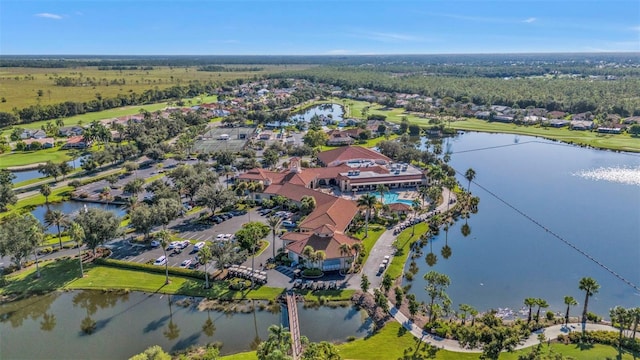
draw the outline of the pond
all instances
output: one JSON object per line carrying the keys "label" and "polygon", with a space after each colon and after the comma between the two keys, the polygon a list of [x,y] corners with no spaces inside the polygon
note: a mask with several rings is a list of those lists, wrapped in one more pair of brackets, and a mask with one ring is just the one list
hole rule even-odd
{"label": "pond", "polygon": [[[45,179],[41,173],[36,169],[34,170],[20,171],[16,171],[12,172],[15,177],[12,184],[17,184],[21,182],[33,179],[41,178]],[[79,167],[81,162],[82,157],[83,158],[89,155],[87,155],[76,158],[75,161],[68,161],[67,163],[73,168]]]}
{"label": "pond", "polygon": [[[85,207],[90,208],[100,208],[114,212],[117,216],[121,217],[125,215],[126,211],[124,207],[117,205],[111,205],[99,203],[93,203],[69,200],[63,202],[46,205],[41,205],[37,207],[31,212],[40,222],[44,224],[44,217],[48,208],[51,210],[59,210],[71,217],[77,215],[79,211],[83,211]],[[45,231],[48,233],[56,233],[56,230],[53,226]]]}
{"label": "pond", "polygon": [[[451,152],[451,165],[459,172],[458,179],[466,188],[467,180],[461,175],[470,167],[476,171],[475,183],[470,188],[473,194],[480,197],[479,212],[468,219],[471,232],[465,237],[461,230],[466,220],[459,220],[446,232],[441,230],[432,243],[422,249],[424,256],[432,249],[438,260],[432,268],[427,265],[424,257],[415,260],[420,269],[412,282],[412,290],[420,300],[426,301],[424,274],[431,269],[448,275],[452,281],[447,291],[456,310],[459,303],[468,303],[481,311],[500,308],[521,309],[525,297],[543,298],[550,304],[549,311],[564,311],[563,296],[571,295],[580,303],[571,314],[579,314],[585,293],[578,289],[579,280],[588,275],[600,283],[600,290],[589,302],[589,310],[608,318],[608,309],[616,305],[628,307],[637,306],[640,296],[637,290],[510,207],[517,209],[635,285],[640,285],[640,154],[621,153],[583,148],[536,138],[501,134],[465,133],[445,141],[442,148]],[[447,260],[441,251],[446,244],[452,251]]]}
{"label": "pond", "polygon": [[[266,311],[227,314],[216,311],[201,311],[197,309],[198,298],[186,306],[179,305],[183,297],[140,293],[119,294],[111,292],[76,291],[54,293],[7,304],[0,305],[0,347],[3,359],[62,359],[66,358],[125,359],[153,345],[159,345],[166,351],[178,351],[193,345],[221,342],[223,355],[254,349],[259,340],[268,338],[268,326],[282,322],[282,312],[274,313]],[[299,311],[302,335],[309,337],[311,341],[332,340],[344,340],[350,336],[363,337],[371,331],[370,321],[353,307],[306,309],[300,304]],[[95,321],[95,332],[87,335],[82,329],[82,324]]]}
{"label": "pond", "polygon": [[299,114],[294,115],[290,117],[290,121],[300,121],[309,122],[314,116],[325,117],[332,119],[337,122],[342,121],[344,113],[342,106],[337,104],[322,104],[310,108]]}

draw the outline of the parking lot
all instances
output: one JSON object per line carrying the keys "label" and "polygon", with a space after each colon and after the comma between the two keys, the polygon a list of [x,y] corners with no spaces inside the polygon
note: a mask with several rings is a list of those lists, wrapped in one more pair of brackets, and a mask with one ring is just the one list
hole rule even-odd
{"label": "parking lot", "polygon": [[[168,227],[175,235],[179,239],[185,239],[190,241],[189,245],[178,253],[173,250],[167,250],[167,261],[169,266],[175,267],[179,267],[182,262],[187,259],[191,259],[195,262],[195,257],[197,253],[194,249],[194,244],[201,241],[215,241],[218,237],[218,235],[233,234],[245,223],[252,221],[264,221],[264,218],[255,209],[246,214],[232,217],[218,224],[211,225],[203,224],[195,224],[191,222],[193,218],[181,219]],[[145,245],[134,244],[127,240],[112,243],[111,248],[113,252],[112,258],[140,263],[149,263],[164,255],[162,248]]]}

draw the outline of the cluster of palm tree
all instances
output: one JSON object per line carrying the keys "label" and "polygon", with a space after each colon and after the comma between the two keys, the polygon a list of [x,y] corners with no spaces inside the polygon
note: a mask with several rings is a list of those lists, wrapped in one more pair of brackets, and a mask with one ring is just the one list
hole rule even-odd
{"label": "cluster of palm tree", "polygon": [[365,218],[365,238],[368,237],[368,228],[369,222],[371,215],[371,210],[375,208],[375,207],[378,202],[375,196],[369,193],[366,193],[359,197],[357,201],[358,206],[366,209]]}
{"label": "cluster of palm tree", "polygon": [[524,301],[525,306],[529,307],[528,308],[528,312],[527,323],[528,325],[532,319],[532,308],[537,305],[537,309],[535,317],[536,324],[540,323],[539,322],[541,309],[549,307],[549,305],[546,300],[545,300],[541,298],[526,298]]}
{"label": "cluster of palm tree", "polygon": [[321,265],[322,261],[324,261],[326,257],[326,253],[322,250],[316,250],[310,246],[305,246],[301,254],[307,259],[307,265],[311,268],[321,269]]}

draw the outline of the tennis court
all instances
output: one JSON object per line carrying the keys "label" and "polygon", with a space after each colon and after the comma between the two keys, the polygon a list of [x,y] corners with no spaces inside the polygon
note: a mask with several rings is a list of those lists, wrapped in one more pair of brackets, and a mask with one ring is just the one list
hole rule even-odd
{"label": "tennis court", "polygon": [[193,151],[200,153],[210,153],[220,151],[225,151],[238,152],[242,150],[246,144],[248,139],[254,132],[256,128],[239,127],[235,128],[221,127],[214,127],[209,130],[203,135],[201,139],[196,140],[193,147]]}

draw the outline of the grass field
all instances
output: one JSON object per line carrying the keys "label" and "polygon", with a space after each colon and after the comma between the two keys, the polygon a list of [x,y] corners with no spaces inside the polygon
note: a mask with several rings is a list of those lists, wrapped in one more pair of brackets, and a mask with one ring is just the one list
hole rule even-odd
{"label": "grass field", "polygon": [[58,147],[54,147],[54,148],[35,151],[17,151],[8,153],[0,154],[0,169],[9,167],[20,166],[50,161],[57,163],[71,160],[67,150],[62,150]]}
{"label": "grass field", "polygon": [[[197,71],[197,67],[156,67],[152,70],[100,70],[96,67],[84,67],[51,69],[43,68],[0,68],[0,98],[4,98],[6,102],[0,102],[0,111],[10,112],[14,107],[21,108],[32,105],[40,104],[44,105],[60,103],[66,101],[86,101],[95,99],[97,93],[104,98],[114,97],[118,94],[126,94],[133,92],[140,94],[149,89],[157,88],[161,89],[177,85],[185,86],[191,81],[197,80],[203,83],[211,82],[218,83],[236,79],[245,79],[285,70],[308,68],[310,66],[298,65],[258,65],[264,70],[256,71],[224,72],[209,72]],[[100,83],[95,86],[56,86],[53,80],[57,77],[82,78],[85,83],[88,77],[93,83]],[[123,85],[110,84],[112,80],[124,81]],[[42,90],[42,95],[38,97],[38,90]],[[241,65],[247,67],[252,65]]]}
{"label": "grass field", "polygon": [[415,234],[412,236],[412,226],[402,231],[397,237],[394,243],[397,250],[387,270],[387,274],[393,279],[400,277],[403,273],[404,267],[409,255],[411,246],[412,243],[419,239],[420,235],[426,232],[428,228],[428,223],[422,222],[415,225]]}
{"label": "grass field", "polygon": [[365,264],[369,256],[370,252],[374,245],[385,230],[383,226],[372,224],[369,225],[368,237],[364,239],[364,227],[358,230],[353,236],[358,239],[362,240],[362,242],[365,252],[365,257],[362,262],[362,264]]}

